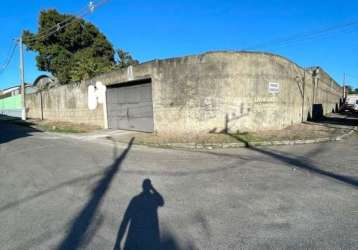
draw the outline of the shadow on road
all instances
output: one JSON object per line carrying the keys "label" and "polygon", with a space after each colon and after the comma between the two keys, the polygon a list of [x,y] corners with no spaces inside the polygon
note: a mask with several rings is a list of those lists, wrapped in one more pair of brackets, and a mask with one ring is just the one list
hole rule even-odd
{"label": "shadow on road", "polygon": [[346,126],[353,127],[358,126],[358,114],[356,113],[347,112],[343,113],[335,114],[327,116],[323,116],[322,119],[316,120],[318,121],[312,121],[317,124],[328,125],[333,125]]}
{"label": "shadow on road", "polygon": [[354,188],[358,188],[358,179],[350,176],[341,175],[336,173],[321,169],[320,167],[312,163],[307,159],[303,160],[298,157],[291,156],[287,156],[280,153],[252,146],[249,142],[237,136],[231,134],[229,135],[235,138],[239,141],[244,143],[247,148],[253,151],[255,151],[271,157],[285,163],[296,167],[300,169],[306,170],[312,173],[329,178],[354,187]]}
{"label": "shadow on road", "polygon": [[128,227],[127,237],[124,245],[124,249],[135,249],[139,250],[142,249],[153,250],[160,249],[160,233],[158,217],[158,208],[164,206],[164,200],[160,193],[153,187],[149,179],[145,179],[142,185],[143,191],[131,200],[125,212],[123,219],[119,228],[114,249],[119,250],[127,228]]}
{"label": "shadow on road", "polygon": [[[195,249],[193,242],[187,242],[184,248],[180,247],[177,240],[171,232],[167,229],[161,232],[159,224],[158,208],[164,206],[164,199],[162,196],[153,186],[150,179],[145,179],[142,184],[142,192],[135,196],[130,202],[125,212],[118,230],[116,241],[114,246],[114,250],[118,250],[122,249],[127,250],[170,250],[191,249]],[[122,244],[124,248],[120,248]],[[126,233],[126,239],[124,240]]]}
{"label": "shadow on road", "polygon": [[0,213],[13,208],[19,206],[24,203],[29,202],[37,198],[57,190],[64,187],[78,183],[82,182],[86,182],[97,177],[102,176],[104,171],[101,171],[96,173],[83,176],[66,181],[54,186],[42,191],[38,192],[34,194],[15,201],[9,203],[1,207],[0,208]]}
{"label": "shadow on road", "polygon": [[[63,240],[56,249],[64,250],[71,249],[73,250],[83,246],[89,243],[94,234],[95,228],[90,230],[90,227],[94,219],[95,219],[96,213],[104,198],[106,193],[110,186],[113,179],[116,174],[120,169],[121,165],[126,157],[133,144],[134,138],[132,138],[128,144],[127,147],[121,154],[106,171],[104,175],[93,190],[91,194],[90,198],[82,209],[77,216],[73,219],[72,224],[69,231]],[[116,146],[115,148],[114,155],[116,155]]]}
{"label": "shadow on road", "polygon": [[21,123],[21,120],[10,120],[12,121],[7,120],[3,120],[3,116],[1,114],[0,117],[0,145],[11,141],[16,139],[25,137],[32,136],[32,133],[37,132],[42,132],[30,126],[32,124],[25,124],[21,126],[16,123]]}

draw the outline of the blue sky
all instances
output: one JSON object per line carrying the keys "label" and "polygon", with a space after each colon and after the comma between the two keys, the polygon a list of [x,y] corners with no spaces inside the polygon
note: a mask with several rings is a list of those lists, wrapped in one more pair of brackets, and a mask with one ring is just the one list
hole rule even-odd
{"label": "blue sky", "polygon": [[[313,0],[290,1],[284,0],[220,0],[174,0],[168,1],[150,0],[111,0],[85,19],[96,25],[105,34],[115,47],[123,48],[131,53],[142,62],[150,60],[195,54],[207,51],[220,50],[240,50],[280,38],[284,38],[298,33],[318,30],[327,27],[353,21],[358,21],[358,1],[348,0],[344,1],[330,0],[323,1]],[[327,36],[301,42],[279,46],[257,47],[261,51],[268,51],[285,56],[302,66],[320,65],[340,83],[346,71],[348,83],[358,88],[358,25],[348,31],[334,32]],[[68,0],[38,0],[34,1],[20,0],[4,0],[0,9],[0,20],[2,24],[0,39],[0,64],[5,59],[13,38],[18,37],[22,29],[36,31],[38,14],[41,9],[56,8],[61,12],[76,13],[87,5],[89,1],[81,0],[72,1]],[[0,75],[0,89],[19,83],[18,60],[18,50],[7,70]],[[41,73],[36,68],[35,53],[25,52],[25,80],[30,83]]]}

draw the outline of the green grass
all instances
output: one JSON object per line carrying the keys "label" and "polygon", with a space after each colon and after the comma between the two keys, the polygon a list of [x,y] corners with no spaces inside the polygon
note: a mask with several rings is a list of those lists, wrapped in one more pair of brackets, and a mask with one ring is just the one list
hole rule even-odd
{"label": "green grass", "polygon": [[88,125],[74,124],[66,122],[55,122],[31,120],[32,121],[23,121],[19,119],[15,120],[7,121],[21,126],[30,127],[40,130],[41,131],[49,132],[66,133],[83,133],[98,129],[97,127],[89,126]]}
{"label": "green grass", "polygon": [[86,132],[79,128],[66,126],[57,125],[47,124],[43,124],[39,125],[36,125],[35,127],[41,130],[49,132],[66,133],[81,133]]}
{"label": "green grass", "polygon": [[229,134],[233,137],[242,142],[246,142],[261,141],[264,139],[262,138],[261,138],[255,134],[247,132],[241,133],[239,132],[235,134]]}

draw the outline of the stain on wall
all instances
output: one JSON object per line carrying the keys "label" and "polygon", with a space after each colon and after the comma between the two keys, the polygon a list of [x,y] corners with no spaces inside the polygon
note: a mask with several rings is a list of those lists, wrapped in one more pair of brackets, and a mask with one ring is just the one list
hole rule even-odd
{"label": "stain on wall", "polygon": [[65,85],[47,90],[31,94],[26,96],[27,116],[30,118],[46,119],[47,120],[69,122],[81,124],[81,123],[103,127],[104,125],[103,106],[99,104],[95,110],[89,110],[88,105],[88,85],[96,83],[92,81],[86,81],[78,84]]}

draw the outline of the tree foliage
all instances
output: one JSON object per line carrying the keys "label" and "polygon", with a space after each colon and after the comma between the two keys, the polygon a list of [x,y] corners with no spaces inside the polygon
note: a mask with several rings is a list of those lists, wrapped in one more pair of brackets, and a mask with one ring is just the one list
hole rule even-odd
{"label": "tree foliage", "polygon": [[346,85],[346,89],[348,90],[348,94],[358,94],[358,88],[353,89],[353,87],[349,85]]}
{"label": "tree foliage", "polygon": [[[38,29],[38,33],[33,33],[27,30],[23,34],[23,41],[29,50],[38,52],[36,59],[38,68],[43,71],[47,71],[57,78],[62,85],[74,81],[78,81],[90,78],[97,74],[107,72],[116,67],[115,52],[111,44],[103,34],[92,24],[84,20],[71,15],[61,14],[53,9],[41,11],[39,18]],[[124,52],[125,56],[124,61],[119,60],[120,65],[128,64],[130,60],[134,61],[130,55]],[[57,26],[59,28],[52,28]]]}
{"label": "tree foliage", "polygon": [[126,52],[122,49],[118,49],[116,50],[117,60],[117,67],[122,68],[123,68],[127,67],[131,65],[135,65],[139,64],[139,61],[132,58],[132,56],[127,52]]}

